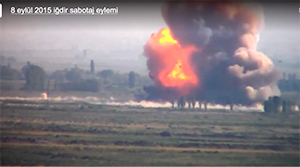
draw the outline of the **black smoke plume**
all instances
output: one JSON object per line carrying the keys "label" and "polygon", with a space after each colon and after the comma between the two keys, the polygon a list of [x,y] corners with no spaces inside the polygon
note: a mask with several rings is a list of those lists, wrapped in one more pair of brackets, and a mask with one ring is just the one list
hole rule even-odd
{"label": "black smoke plume", "polygon": [[[256,46],[259,40],[259,34],[264,26],[264,20],[263,9],[260,4],[250,2],[246,3],[240,2],[225,2],[211,1],[207,2],[191,1],[183,2],[166,2],[162,7],[162,16],[172,33],[173,38],[177,40],[183,47],[192,45],[200,49],[192,54],[191,59],[192,65],[199,80],[199,86],[190,91],[189,96],[196,96],[196,99],[212,103],[223,104],[235,104],[250,105],[264,100],[271,96],[280,94],[277,84],[281,74],[274,66],[271,60],[265,55],[256,50]],[[181,96],[179,92],[173,91],[177,88],[166,88],[156,83],[155,76],[150,76],[154,83],[152,87],[145,87],[144,89],[152,99],[172,100]],[[160,64],[152,59],[154,52],[149,51],[148,42],[145,46],[144,54],[148,59],[148,67],[150,75],[155,69],[155,64]]]}

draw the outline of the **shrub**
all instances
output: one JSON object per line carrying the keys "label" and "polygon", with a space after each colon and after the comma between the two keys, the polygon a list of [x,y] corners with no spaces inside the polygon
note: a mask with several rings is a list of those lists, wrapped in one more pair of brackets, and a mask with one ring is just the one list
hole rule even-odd
{"label": "shrub", "polygon": [[171,133],[168,131],[164,131],[159,134],[163,137],[171,137]]}

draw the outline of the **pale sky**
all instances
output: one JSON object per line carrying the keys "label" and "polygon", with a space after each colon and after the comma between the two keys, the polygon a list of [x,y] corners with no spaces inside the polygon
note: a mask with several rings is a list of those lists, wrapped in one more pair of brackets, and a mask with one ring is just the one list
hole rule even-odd
{"label": "pale sky", "polygon": [[[74,46],[81,50],[85,49],[100,50],[106,52],[113,50],[135,50],[142,53],[143,46],[152,33],[157,31],[161,28],[167,26],[161,16],[161,6],[164,2],[158,2],[154,3],[148,2],[140,2],[124,3],[116,2],[114,3],[103,3],[93,4],[89,3],[88,6],[110,6],[119,8],[119,14],[112,16],[9,16],[9,10],[10,6],[18,6],[15,4],[3,4],[3,18],[0,19],[1,37],[1,50],[21,50],[25,49],[34,50],[59,49],[68,49]],[[263,37],[269,33],[275,33],[266,39],[261,38],[262,44],[269,40],[280,40],[285,37],[281,35],[275,35],[283,32],[288,33],[299,33],[299,16],[297,3],[293,4],[275,2],[270,3],[264,3],[265,19],[266,26],[261,35]],[[80,4],[60,4],[57,6],[72,6],[87,5],[82,3]],[[28,4],[19,4],[19,6],[29,6]]]}

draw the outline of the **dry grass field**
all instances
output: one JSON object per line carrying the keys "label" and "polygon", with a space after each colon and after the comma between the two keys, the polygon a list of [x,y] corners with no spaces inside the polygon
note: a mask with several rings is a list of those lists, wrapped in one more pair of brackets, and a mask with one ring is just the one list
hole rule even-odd
{"label": "dry grass field", "polygon": [[48,107],[45,103],[27,104],[27,102],[17,102],[1,101],[1,165],[85,165],[159,165],[231,165],[238,165],[299,166],[299,114],[269,114],[254,112],[231,112],[224,110],[211,110],[207,111],[193,110],[173,110],[166,108],[149,108],[122,106],[95,105],[84,103],[80,104],[52,102]]}

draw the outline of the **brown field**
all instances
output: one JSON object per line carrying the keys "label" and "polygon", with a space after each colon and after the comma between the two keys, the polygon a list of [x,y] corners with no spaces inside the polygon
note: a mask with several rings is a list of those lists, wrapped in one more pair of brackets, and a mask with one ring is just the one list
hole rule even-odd
{"label": "brown field", "polygon": [[199,110],[173,110],[166,108],[151,108],[97,105],[82,103],[83,107],[78,107],[78,104],[53,102],[48,106],[44,103],[26,102],[32,105],[28,105],[23,101],[19,105],[14,101],[12,106],[8,101],[1,101],[1,165],[126,165],[232,165],[261,165],[276,166],[299,166],[299,114],[269,114],[254,112],[233,112],[218,110],[203,111]]}

